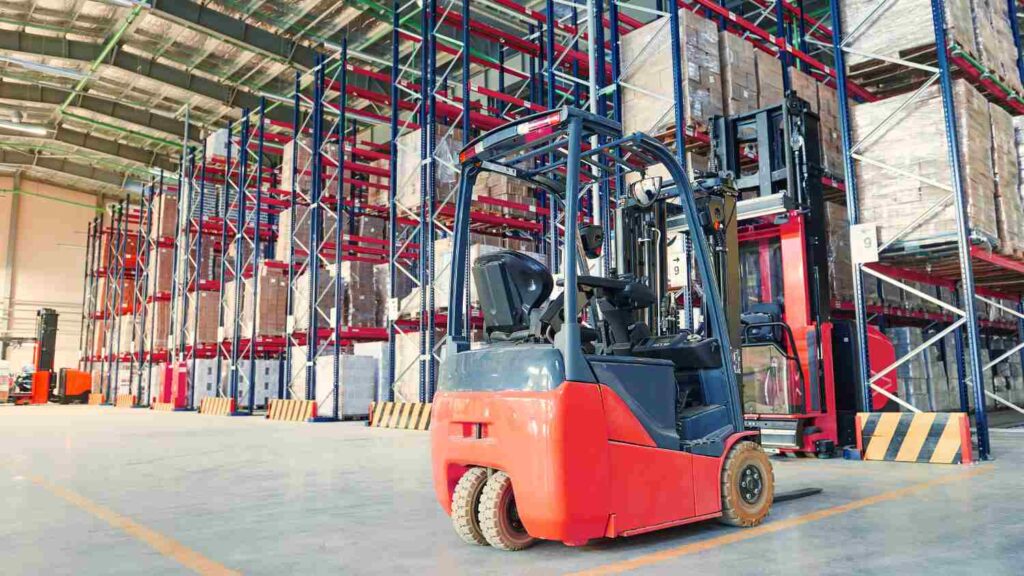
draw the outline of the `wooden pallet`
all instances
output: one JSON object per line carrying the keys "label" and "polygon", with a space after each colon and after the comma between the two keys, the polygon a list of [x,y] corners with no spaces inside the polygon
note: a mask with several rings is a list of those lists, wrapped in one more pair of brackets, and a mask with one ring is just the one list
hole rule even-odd
{"label": "wooden pallet", "polygon": [[[932,76],[931,72],[888,61],[873,60],[848,66],[848,79],[862,87],[882,99],[896,95],[906,93],[918,88]],[[938,67],[936,45],[932,43],[901,51],[897,57],[905,61],[931,67]],[[996,79],[1004,85],[1018,92],[1022,90],[1017,81],[1001,77],[993,71],[987,70],[987,76]],[[1000,101],[986,87],[972,81],[972,84],[990,100]],[[954,78],[964,77],[966,73],[951,63]],[[980,58],[964,50],[963,54],[969,54],[975,61],[980,62]],[[1018,114],[1014,110],[1007,108],[1013,113]]]}

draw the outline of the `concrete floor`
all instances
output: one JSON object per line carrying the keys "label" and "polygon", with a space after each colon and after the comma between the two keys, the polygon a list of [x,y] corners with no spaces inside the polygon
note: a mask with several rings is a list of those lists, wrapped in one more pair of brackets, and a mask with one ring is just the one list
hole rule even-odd
{"label": "concrete floor", "polygon": [[428,440],[424,433],[368,429],[359,423],[303,424],[83,406],[2,407],[0,418],[0,574],[216,574],[238,572],[249,574],[562,574],[574,572],[664,574],[1020,574],[1024,558],[1024,499],[1020,495],[1024,465],[1024,432],[993,431],[995,461],[972,467],[804,460],[775,460],[779,491],[821,486],[823,495],[778,505],[764,526],[748,530],[727,528],[712,522],[573,549],[546,542],[525,552],[507,553],[463,544],[454,534],[430,489]]}

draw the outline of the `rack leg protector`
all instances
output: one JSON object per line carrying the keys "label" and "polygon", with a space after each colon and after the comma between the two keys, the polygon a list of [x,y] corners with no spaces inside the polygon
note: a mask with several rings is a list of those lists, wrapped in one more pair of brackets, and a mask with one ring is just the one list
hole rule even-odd
{"label": "rack leg protector", "polygon": [[864,460],[952,464],[968,464],[973,461],[970,422],[965,413],[916,413],[882,412],[882,413],[857,413],[857,446]]}
{"label": "rack leg protector", "polygon": [[104,394],[100,393],[90,393],[88,397],[88,405],[102,405],[105,399]]}
{"label": "rack leg protector", "polygon": [[115,407],[122,408],[134,408],[136,401],[136,397],[132,394],[120,394],[115,397]]}
{"label": "rack leg protector", "polygon": [[317,420],[317,405],[315,401],[290,399],[285,400],[279,399],[269,400],[266,419],[273,420],[303,422],[312,422]]}
{"label": "rack leg protector", "polygon": [[373,427],[418,430],[425,431],[429,429],[431,410],[431,403],[387,402],[375,402],[370,404],[368,426]]}
{"label": "rack leg protector", "polygon": [[198,412],[205,415],[229,416],[234,414],[236,410],[236,404],[235,399],[226,397],[203,397],[201,401]]}

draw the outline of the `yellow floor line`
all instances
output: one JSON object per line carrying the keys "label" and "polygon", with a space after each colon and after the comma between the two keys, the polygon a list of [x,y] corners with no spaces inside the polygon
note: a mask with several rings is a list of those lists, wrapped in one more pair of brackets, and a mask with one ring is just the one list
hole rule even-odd
{"label": "yellow floor line", "polygon": [[173,539],[123,516],[68,489],[53,484],[40,477],[32,477],[33,482],[68,502],[100,519],[148,545],[167,557],[201,575],[218,576],[237,575],[242,573],[230,569],[208,558]]}
{"label": "yellow floor line", "polygon": [[902,498],[935,486],[962,481],[988,471],[991,467],[973,469],[960,474],[952,474],[840,505],[777,521],[770,521],[757,527],[748,529],[738,529],[722,536],[680,546],[622,561],[611,563],[574,573],[570,576],[592,576],[622,573],[696,553],[778,532],[812,522],[828,518],[877,504]]}

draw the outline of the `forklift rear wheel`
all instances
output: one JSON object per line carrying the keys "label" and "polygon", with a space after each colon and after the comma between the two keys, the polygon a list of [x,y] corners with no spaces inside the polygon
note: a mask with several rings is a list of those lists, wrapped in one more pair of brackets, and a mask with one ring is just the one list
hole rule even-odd
{"label": "forklift rear wheel", "polygon": [[511,479],[506,473],[498,471],[492,475],[484,487],[479,506],[479,524],[488,543],[499,550],[516,551],[524,549],[534,544],[536,540],[529,535],[519,516],[515,501]]}
{"label": "forklift rear wheel", "polygon": [[722,522],[729,525],[743,527],[752,527],[760,524],[769,513],[774,497],[774,472],[767,456],[759,444],[748,441],[743,441],[736,444],[730,452],[723,467],[722,478]]}
{"label": "forklift rear wheel", "polygon": [[459,480],[453,493],[451,509],[451,517],[455,531],[461,539],[468,543],[484,546],[488,544],[481,530],[478,518],[478,512],[481,495],[488,478],[487,469],[478,467],[468,469]]}

